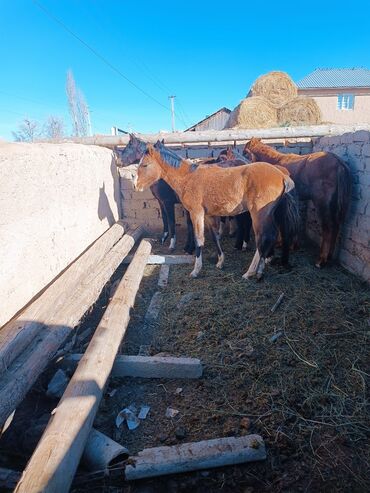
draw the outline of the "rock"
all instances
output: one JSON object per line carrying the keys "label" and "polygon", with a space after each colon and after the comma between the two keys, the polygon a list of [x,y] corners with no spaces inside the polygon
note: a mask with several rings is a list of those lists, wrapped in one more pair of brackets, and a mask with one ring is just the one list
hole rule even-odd
{"label": "rock", "polygon": [[203,339],[205,334],[204,333],[203,331],[199,331],[197,335],[197,340],[201,340]]}
{"label": "rock", "polygon": [[175,430],[175,434],[176,438],[180,440],[184,439],[187,435],[187,432],[185,428],[181,427],[180,427]]}

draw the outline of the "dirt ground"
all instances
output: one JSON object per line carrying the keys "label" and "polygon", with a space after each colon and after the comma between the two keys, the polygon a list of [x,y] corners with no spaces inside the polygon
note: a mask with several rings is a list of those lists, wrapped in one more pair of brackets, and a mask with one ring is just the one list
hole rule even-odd
{"label": "dirt ground", "polygon": [[[226,262],[222,272],[215,268],[215,252],[210,242],[205,250],[204,265],[200,278],[194,280],[189,277],[191,265],[171,265],[168,286],[163,289],[163,304],[158,320],[148,326],[143,325],[144,314],[157,287],[159,266],[147,266],[121,352],[125,354],[165,354],[200,358],[204,366],[204,376],[198,380],[150,380],[127,378],[110,380],[94,424],[96,428],[123,444],[134,454],[146,447],[175,444],[212,438],[258,433],[265,441],[267,452],[266,461],[125,484],[118,470],[117,477],[75,484],[71,491],[112,493],[209,492],[257,493],[266,492],[366,492],[369,484],[369,416],[367,386],[369,374],[370,291],[368,286],[339,266],[318,270],[314,267],[314,251],[308,246],[292,254],[290,270],[270,265],[262,282],[242,280],[242,276],[254,253],[234,251],[233,240],[225,238]],[[118,430],[114,421],[119,411],[133,403],[150,405],[150,413],[135,431],[129,431],[124,423]],[[99,301],[79,330],[97,325],[110,294],[108,285]],[[30,394],[38,403],[32,407],[34,417],[41,414],[40,399],[52,371],[48,370]],[[284,300],[273,314],[270,310],[282,292]],[[173,418],[165,418],[167,406],[180,412]],[[154,253],[166,251],[158,243],[154,243]],[[26,460],[17,458],[20,468]],[[182,253],[180,240],[177,253]],[[73,351],[83,351],[83,345]],[[115,277],[122,275],[122,267]]]}

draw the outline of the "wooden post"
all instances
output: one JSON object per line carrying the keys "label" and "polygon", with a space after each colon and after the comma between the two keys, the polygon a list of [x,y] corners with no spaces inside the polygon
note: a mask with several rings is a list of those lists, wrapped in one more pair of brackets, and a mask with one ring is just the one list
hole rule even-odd
{"label": "wooden post", "polygon": [[54,311],[51,306],[45,324],[43,319],[39,320],[43,327],[39,334],[12,364],[2,376],[0,383],[0,428],[7,418],[22,400],[47,365],[54,356],[59,347],[65,340],[89,308],[98,298],[102,289],[134,244],[144,233],[144,229],[140,227],[129,233],[125,234],[121,240],[112,248],[100,262],[91,269],[87,276],[80,280],[73,291],[69,292],[69,298],[64,304]]}
{"label": "wooden post", "polygon": [[91,341],[50,421],[15,490],[18,493],[57,493],[68,492],[82,454],[108,378],[112,369],[114,361],[129,321],[130,314],[151,248],[150,242],[143,240],[107,308]]}
{"label": "wooden post", "polygon": [[0,374],[7,370],[7,369],[12,362],[35,338],[44,325],[48,323],[48,318],[56,310],[67,302],[77,283],[83,277],[96,265],[100,262],[111,248],[117,243],[124,233],[124,228],[122,223],[118,222],[99,238],[52,283],[40,296],[21,312],[21,314],[6,324],[0,331]]}
{"label": "wooden post", "polygon": [[125,479],[132,480],[165,475],[237,464],[253,461],[263,460],[267,457],[264,443],[262,439],[259,435],[248,435],[241,437],[229,437],[182,444],[173,446],[167,446],[145,449],[136,456],[131,457],[130,464],[125,467]]}

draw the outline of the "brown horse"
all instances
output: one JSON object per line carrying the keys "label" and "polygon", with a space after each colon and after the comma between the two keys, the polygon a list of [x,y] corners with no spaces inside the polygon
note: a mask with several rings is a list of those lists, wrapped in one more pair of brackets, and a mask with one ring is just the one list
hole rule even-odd
{"label": "brown horse", "polygon": [[[202,266],[202,249],[204,245],[204,228],[205,216],[232,216],[248,210],[251,214],[257,249],[249,269],[242,277],[247,278],[255,276],[261,279],[265,264],[265,259],[269,257],[275,243],[279,228],[283,239],[286,254],[289,255],[289,240],[296,231],[298,224],[297,209],[291,206],[292,198],[287,193],[294,188],[294,182],[278,169],[266,163],[257,163],[225,169],[217,167],[199,166],[183,159],[163,146],[156,149],[152,145],[147,145],[147,150],[140,162],[137,176],[134,183],[136,190],[142,191],[160,179],[164,179],[177,193],[184,207],[189,211],[193,225],[196,245],[196,260],[191,276],[197,278]],[[222,268],[225,259],[218,240],[218,251],[219,255],[217,267]]]}
{"label": "brown horse", "polygon": [[289,154],[281,153],[253,137],[245,146],[244,154],[254,161],[265,161],[272,164],[285,167],[294,181],[298,195],[301,200],[312,200],[317,212],[322,228],[322,237],[319,258],[315,265],[321,269],[333,256],[340,226],[344,221],[351,197],[351,173],[347,165],[335,154],[328,152],[318,152],[305,155]]}

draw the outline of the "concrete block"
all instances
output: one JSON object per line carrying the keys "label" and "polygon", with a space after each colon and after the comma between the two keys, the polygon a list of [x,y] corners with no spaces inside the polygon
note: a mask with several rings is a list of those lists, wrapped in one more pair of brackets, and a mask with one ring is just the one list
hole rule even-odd
{"label": "concrete block", "polygon": [[347,146],[347,152],[348,156],[361,156],[362,146],[361,144],[356,143],[352,143]]}
{"label": "concrete block", "polygon": [[[346,133],[341,136],[338,136],[332,137],[332,142],[335,146],[338,143],[345,144],[349,144],[353,142],[353,134],[351,133]],[[337,143],[337,138],[340,141],[338,142]]]}
{"label": "concrete block", "polygon": [[362,155],[365,157],[370,157],[370,144],[364,144],[362,150]]}

